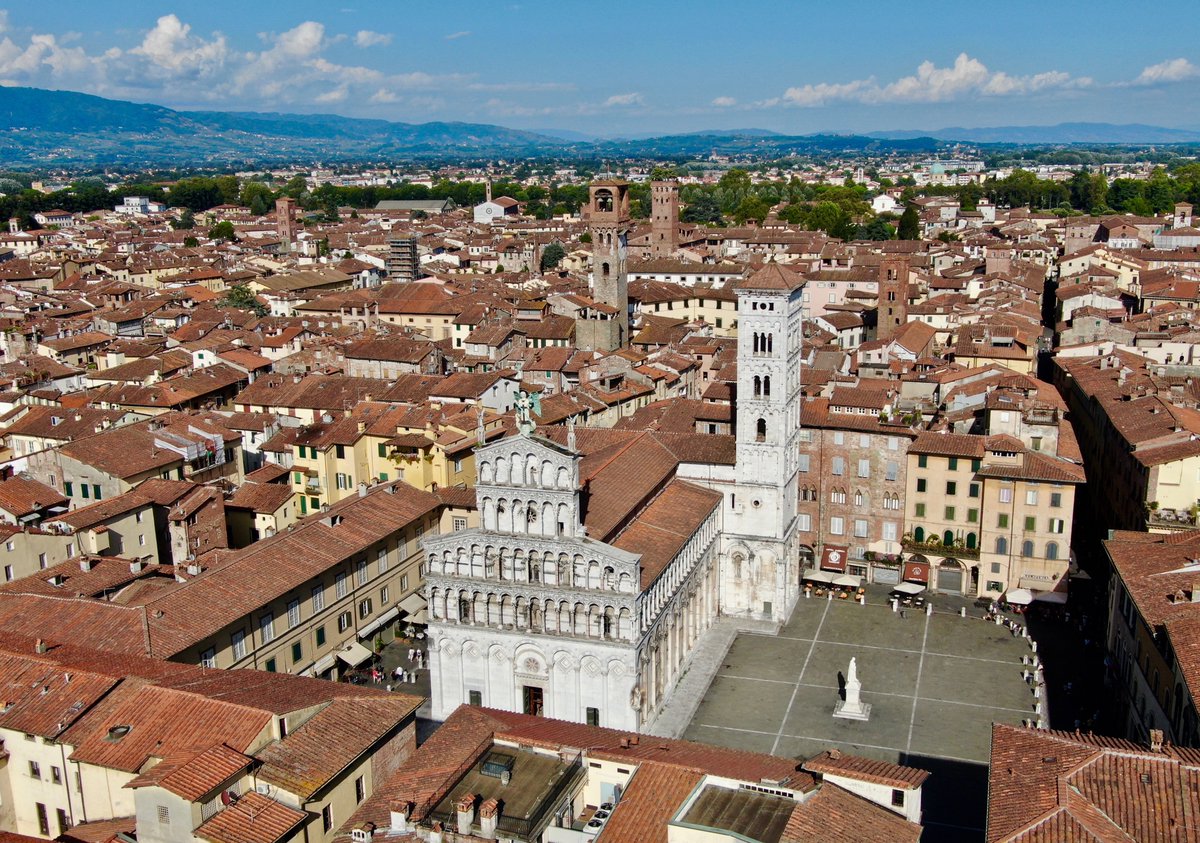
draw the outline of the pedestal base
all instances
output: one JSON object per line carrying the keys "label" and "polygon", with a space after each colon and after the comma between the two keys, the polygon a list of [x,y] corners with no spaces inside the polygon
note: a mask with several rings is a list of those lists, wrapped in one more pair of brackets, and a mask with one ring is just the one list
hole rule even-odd
{"label": "pedestal base", "polygon": [[853,708],[849,707],[845,700],[840,700],[836,703],[833,715],[836,718],[864,721],[869,720],[870,711],[872,706],[868,703],[861,703]]}

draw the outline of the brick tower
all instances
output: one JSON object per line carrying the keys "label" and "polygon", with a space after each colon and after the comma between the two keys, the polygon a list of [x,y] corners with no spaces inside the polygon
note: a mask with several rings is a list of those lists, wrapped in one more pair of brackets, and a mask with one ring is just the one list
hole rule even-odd
{"label": "brick tower", "polygon": [[670,257],[679,246],[679,187],[676,181],[654,181],[651,185],[651,198],[652,202],[650,255],[654,258]]}
{"label": "brick tower", "polygon": [[879,267],[877,322],[877,339],[885,340],[891,338],[908,320],[907,308],[909,297],[909,265],[906,257],[888,256],[883,259]]}
{"label": "brick tower", "polygon": [[281,243],[281,250],[287,252],[291,251],[295,243],[296,230],[295,217],[295,200],[289,197],[284,197],[276,200],[276,231]]}

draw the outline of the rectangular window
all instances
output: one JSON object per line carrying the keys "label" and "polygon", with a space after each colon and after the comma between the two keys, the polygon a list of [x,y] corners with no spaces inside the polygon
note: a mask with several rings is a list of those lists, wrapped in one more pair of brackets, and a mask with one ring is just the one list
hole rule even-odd
{"label": "rectangular window", "polygon": [[481,691],[475,690],[468,690],[468,704],[472,706],[482,706],[482,695]]}
{"label": "rectangular window", "polygon": [[456,517],[452,519],[452,531],[457,532],[467,530],[467,518]]}
{"label": "rectangular window", "polygon": [[72,481],[64,481],[64,490],[65,496],[69,497],[73,497],[73,485]]}
{"label": "rectangular window", "polygon": [[355,795],[356,803],[360,803],[364,800],[366,795],[365,788],[365,778],[361,775],[355,779]]}
{"label": "rectangular window", "polygon": [[944,517],[946,521],[951,521],[955,520],[956,514],[956,508],[953,506],[946,506],[944,509]]}
{"label": "rectangular window", "polygon": [[832,474],[836,476],[840,476],[844,474],[845,468],[845,461],[843,457],[838,456],[833,458],[832,463]]}
{"label": "rectangular window", "polygon": [[888,450],[895,451],[899,449],[899,437],[892,436],[888,438],[888,442],[887,444]]}
{"label": "rectangular window", "polygon": [[312,588],[311,595],[312,613],[315,615],[324,610],[324,597],[323,584],[319,583]]}
{"label": "rectangular window", "polygon": [[42,803],[35,803],[39,830],[42,836],[48,837],[50,833],[49,823],[46,806]]}
{"label": "rectangular window", "polygon": [[69,822],[67,814],[64,809],[58,808],[60,809],[56,809],[56,814],[58,826],[58,832],[60,836],[66,833],[69,827]]}
{"label": "rectangular window", "polygon": [[324,626],[321,626],[316,628],[315,635],[316,645],[318,648],[324,646],[326,642],[326,635]]}
{"label": "rectangular window", "polygon": [[899,789],[892,789],[891,803],[893,807],[903,807],[905,802],[905,794],[903,790]]}
{"label": "rectangular window", "polygon": [[1065,523],[1064,519],[1052,518],[1049,521],[1049,533],[1062,534],[1065,530]]}
{"label": "rectangular window", "polygon": [[855,519],[854,524],[854,536],[860,538],[864,538],[868,536],[868,523],[866,519]]}
{"label": "rectangular window", "polygon": [[205,668],[216,669],[215,648],[208,648],[200,655],[200,665]]}
{"label": "rectangular window", "polygon": [[869,477],[870,469],[870,461],[868,457],[867,459],[859,459],[857,466],[857,476],[864,478]]}
{"label": "rectangular window", "polygon": [[1027,532],[1032,532],[1036,530],[1036,518],[1033,516],[1026,516],[1024,522],[1024,530]]}
{"label": "rectangular window", "polygon": [[344,632],[352,625],[352,614],[348,610],[340,614],[338,618],[338,629],[339,633]]}
{"label": "rectangular window", "polygon": [[1034,489],[1027,489],[1025,495],[1026,505],[1035,506],[1038,504],[1038,490]]}
{"label": "rectangular window", "polygon": [[377,552],[377,563],[379,572],[381,575],[387,571],[389,563],[386,548],[380,548]]}
{"label": "rectangular window", "polygon": [[244,658],[246,654],[245,633],[243,630],[237,630],[232,633],[231,638],[233,652],[235,659],[240,659]]}
{"label": "rectangular window", "polygon": [[979,510],[973,508],[968,510],[967,521],[971,523],[977,523],[979,519]]}
{"label": "rectangular window", "polygon": [[31,760],[29,763],[29,775],[33,778],[40,779],[40,766],[38,762]]}
{"label": "rectangular window", "polygon": [[1062,505],[1062,493],[1050,493],[1050,506],[1053,508],[1060,508]]}
{"label": "rectangular window", "polygon": [[980,483],[970,483],[968,489],[969,497],[976,498],[980,497]]}
{"label": "rectangular window", "polygon": [[972,459],[971,464],[971,470],[974,472],[978,472],[981,467],[981,459]]}
{"label": "rectangular window", "polygon": [[898,530],[896,522],[882,522],[882,538],[886,541],[896,541],[897,539]]}
{"label": "rectangular window", "polygon": [[954,481],[947,481],[946,486],[946,495],[957,495],[957,483]]}
{"label": "rectangular window", "polygon": [[990,567],[991,573],[996,574],[1000,574],[1002,565],[998,562],[992,562]]}
{"label": "rectangular window", "polygon": [[918,478],[916,482],[916,491],[920,493],[926,492],[927,486],[925,478]]}
{"label": "rectangular window", "polygon": [[599,709],[595,707],[586,707],[586,723],[590,726],[599,726]]}
{"label": "rectangular window", "polygon": [[335,577],[335,593],[337,598],[340,599],[345,597],[348,589],[346,580],[347,580],[346,574],[343,572],[339,572]]}
{"label": "rectangular window", "polygon": [[381,458],[387,458],[387,447],[385,443],[378,443],[378,456]]}
{"label": "rectangular window", "polygon": [[797,516],[798,520],[798,530],[805,532],[810,532],[812,529],[811,515],[807,513],[801,513]]}
{"label": "rectangular window", "polygon": [[93,490],[93,495],[94,499],[98,501],[102,499],[101,489],[98,484],[93,484],[92,488]]}
{"label": "rectangular window", "polygon": [[12,565],[5,565],[4,568],[5,581],[9,582],[13,581],[14,577],[14,570]]}
{"label": "rectangular window", "polygon": [[999,501],[1002,503],[1012,503],[1013,499],[1013,490],[1009,487],[1002,487],[999,491]]}
{"label": "rectangular window", "polygon": [[345,450],[344,445],[338,444],[335,447],[336,459],[345,459]]}
{"label": "rectangular window", "polygon": [[385,585],[381,588],[380,593],[381,606],[386,605],[389,601],[389,587]]}
{"label": "rectangular window", "polygon": [[408,574],[402,574],[400,580],[400,586],[402,593],[407,592],[408,588],[409,581]]}
{"label": "rectangular window", "polygon": [[365,598],[359,602],[358,610],[360,619],[364,619],[368,617],[372,614],[372,602],[371,598]]}
{"label": "rectangular window", "polygon": [[90,499],[89,487],[87,483],[81,483],[81,494],[84,499]]}
{"label": "rectangular window", "polygon": [[987,590],[991,592],[1001,592],[1004,590],[1004,586],[1002,582],[996,581],[987,581]]}
{"label": "rectangular window", "polygon": [[916,503],[915,506],[915,517],[925,517],[926,513],[926,505],[923,503]]}
{"label": "rectangular window", "polygon": [[927,468],[927,461],[928,463],[927,455],[922,454],[918,456],[918,467],[923,468]]}
{"label": "rectangular window", "polygon": [[298,598],[290,601],[287,606],[287,620],[289,629],[293,628],[299,624],[301,620],[300,602]]}
{"label": "rectangular window", "polygon": [[333,827],[333,819],[332,806],[327,804],[323,807],[321,812],[323,831],[326,833],[330,832]]}
{"label": "rectangular window", "polygon": [[834,445],[844,445],[844,432],[840,431],[834,431]]}
{"label": "rectangular window", "polygon": [[806,454],[800,454],[798,462],[798,471],[805,473],[810,472],[810,455]]}
{"label": "rectangular window", "polygon": [[301,642],[297,641],[292,644],[291,651],[292,660],[293,664],[299,664],[303,658],[303,650]]}
{"label": "rectangular window", "polygon": [[365,560],[359,560],[356,564],[356,586],[362,586],[367,582],[368,576],[368,562]]}
{"label": "rectangular window", "polygon": [[899,466],[897,461],[891,460],[887,462],[886,469],[886,480],[891,481],[896,481],[898,478],[898,472]]}
{"label": "rectangular window", "polygon": [[265,643],[272,641],[274,637],[273,618],[273,613],[267,613],[260,618],[260,630],[261,640]]}
{"label": "rectangular window", "polygon": [[277,672],[277,663],[275,658],[271,658],[266,660],[265,665],[265,670],[272,673]]}
{"label": "rectangular window", "polygon": [[844,518],[837,516],[830,517],[830,533],[839,536],[844,534]]}
{"label": "rectangular window", "polygon": [[1006,513],[999,513],[997,519],[997,528],[1007,528],[1009,525],[1009,515]]}
{"label": "rectangular window", "polygon": [[955,457],[950,457],[948,460],[948,469],[951,471],[956,471],[958,468],[958,459]]}

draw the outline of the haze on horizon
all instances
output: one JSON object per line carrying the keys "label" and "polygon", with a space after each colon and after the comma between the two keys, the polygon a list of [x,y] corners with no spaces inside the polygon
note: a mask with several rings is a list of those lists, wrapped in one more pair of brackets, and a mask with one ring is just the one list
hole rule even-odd
{"label": "haze on horizon", "polygon": [[903,4],[760,2],[748,13],[729,14],[730,5],[700,0],[681,12],[675,4],[614,0],[602,6],[534,0],[517,2],[407,3],[331,5],[304,0],[286,5],[213,2],[191,7],[68,0],[0,11],[0,83],[71,90],[183,109],[319,112],[411,122],[442,120],[496,123],[520,129],[565,129],[600,135],[665,133],[755,127],[793,134],[1095,121],[1200,128],[1200,25],[1192,15],[1173,15],[1167,32],[1160,16],[1106,0],[1087,5],[1012,2],[999,8],[966,3],[955,9],[921,0]]}

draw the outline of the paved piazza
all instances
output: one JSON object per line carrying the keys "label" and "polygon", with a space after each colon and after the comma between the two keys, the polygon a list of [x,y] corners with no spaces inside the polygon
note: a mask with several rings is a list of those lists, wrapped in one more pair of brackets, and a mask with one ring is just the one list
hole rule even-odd
{"label": "paved piazza", "polygon": [[[903,618],[881,602],[869,605],[814,599],[800,601],[790,621],[776,636],[741,632],[735,638],[685,732],[684,738],[792,757],[808,757],[834,745],[857,754],[921,766],[921,759],[938,758],[953,762],[988,763],[992,721],[1016,724],[1034,716],[1032,691],[1022,678],[1022,656],[1030,654],[1029,640],[1013,636],[1006,627],[949,613],[929,616],[910,608]],[[872,705],[869,722],[835,719],[832,714],[851,656],[856,657],[863,700]]]}

